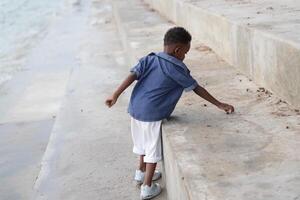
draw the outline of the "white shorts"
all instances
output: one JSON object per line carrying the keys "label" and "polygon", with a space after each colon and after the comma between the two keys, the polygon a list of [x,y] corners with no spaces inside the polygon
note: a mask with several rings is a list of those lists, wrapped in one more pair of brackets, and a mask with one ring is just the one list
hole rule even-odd
{"label": "white shorts", "polygon": [[149,163],[156,163],[161,160],[162,160],[162,154],[161,133],[161,127],[162,121],[146,122],[140,121],[135,119],[131,117],[131,130],[134,147],[133,148],[133,152],[139,155],[145,155],[144,160],[144,162]]}

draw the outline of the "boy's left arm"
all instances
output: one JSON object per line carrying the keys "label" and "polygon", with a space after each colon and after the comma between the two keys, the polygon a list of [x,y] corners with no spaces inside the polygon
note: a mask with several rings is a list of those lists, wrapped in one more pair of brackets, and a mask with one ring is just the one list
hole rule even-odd
{"label": "boy's left arm", "polygon": [[215,105],[219,108],[223,110],[228,114],[234,112],[234,107],[231,105],[224,103],[220,102],[211,95],[207,90],[202,87],[198,85],[193,91],[198,95],[204,99]]}
{"label": "boy's left arm", "polygon": [[122,93],[125,90],[137,79],[137,77],[135,73],[131,73],[122,83],[113,94],[113,95],[107,98],[105,102],[105,103],[108,107],[112,107],[116,102],[118,98]]}

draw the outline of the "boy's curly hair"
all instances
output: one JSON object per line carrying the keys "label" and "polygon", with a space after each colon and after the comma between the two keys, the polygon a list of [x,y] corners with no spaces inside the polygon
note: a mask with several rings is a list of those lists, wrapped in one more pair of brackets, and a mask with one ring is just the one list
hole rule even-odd
{"label": "boy's curly hair", "polygon": [[170,28],[166,33],[164,37],[164,45],[168,45],[178,43],[186,44],[190,42],[192,38],[192,37],[188,31],[182,27],[172,27],[174,28]]}

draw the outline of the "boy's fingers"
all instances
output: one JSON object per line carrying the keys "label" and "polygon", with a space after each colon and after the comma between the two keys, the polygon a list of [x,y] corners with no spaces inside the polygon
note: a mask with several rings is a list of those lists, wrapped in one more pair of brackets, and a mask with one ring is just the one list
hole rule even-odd
{"label": "boy's fingers", "polygon": [[112,101],[110,100],[106,100],[105,104],[109,107],[113,106],[112,105]]}
{"label": "boy's fingers", "polygon": [[229,105],[227,109],[226,108],[226,113],[229,114],[234,112],[234,107],[230,105]]}
{"label": "boy's fingers", "polygon": [[115,104],[116,100],[111,99],[107,99],[109,100],[106,100],[105,104],[110,108],[111,107]]}
{"label": "boy's fingers", "polygon": [[225,114],[229,114],[234,112],[234,107],[230,105],[226,104],[224,104],[223,110],[227,113]]}
{"label": "boy's fingers", "polygon": [[110,107],[114,105],[115,102],[113,101],[110,102]]}

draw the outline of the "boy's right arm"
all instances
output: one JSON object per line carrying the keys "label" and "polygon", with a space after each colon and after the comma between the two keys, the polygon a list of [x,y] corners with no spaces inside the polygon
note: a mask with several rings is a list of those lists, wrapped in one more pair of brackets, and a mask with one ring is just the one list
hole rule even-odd
{"label": "boy's right arm", "polygon": [[198,85],[194,90],[195,93],[204,99],[215,105],[219,108],[223,110],[228,114],[234,112],[234,107],[231,105],[224,103],[220,102],[211,95],[207,90],[202,87]]}
{"label": "boy's right arm", "polygon": [[129,75],[122,83],[113,94],[113,95],[107,98],[105,102],[105,103],[108,107],[112,107],[116,102],[118,98],[122,93],[125,90],[137,79],[137,77],[135,73],[133,73]]}

